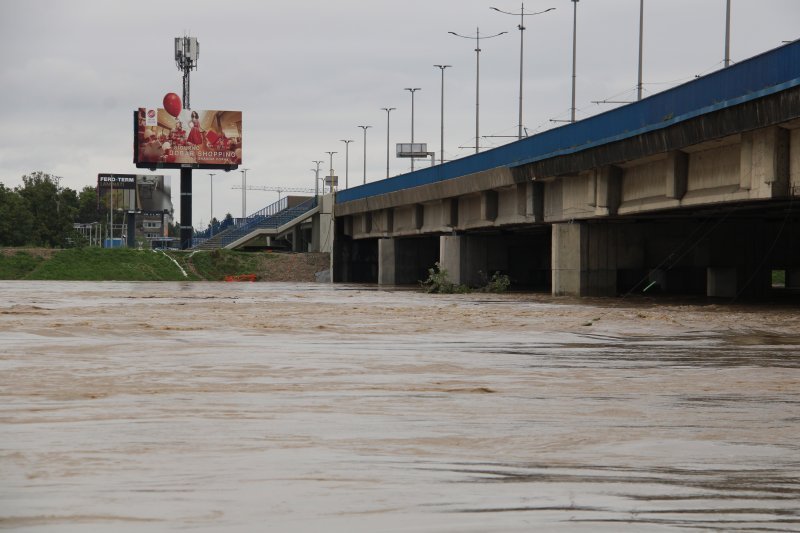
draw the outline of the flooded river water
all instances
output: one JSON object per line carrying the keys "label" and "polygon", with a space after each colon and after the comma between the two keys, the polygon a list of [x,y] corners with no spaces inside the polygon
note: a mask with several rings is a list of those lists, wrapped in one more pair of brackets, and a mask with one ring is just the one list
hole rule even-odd
{"label": "flooded river water", "polygon": [[571,300],[531,294],[439,296],[366,287],[299,284],[0,282],[0,528],[18,531],[422,531],[439,532],[534,531],[800,531],[800,315],[796,308],[605,300]]}

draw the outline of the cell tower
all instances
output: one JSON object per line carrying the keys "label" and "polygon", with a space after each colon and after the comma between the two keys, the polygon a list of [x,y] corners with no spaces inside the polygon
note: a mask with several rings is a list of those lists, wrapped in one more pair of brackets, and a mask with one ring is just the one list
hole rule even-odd
{"label": "cell tower", "polygon": [[175,59],[178,69],[183,72],[183,89],[182,100],[184,109],[190,109],[190,71],[197,68],[197,62],[199,55],[199,43],[195,37],[184,36],[175,38]]}

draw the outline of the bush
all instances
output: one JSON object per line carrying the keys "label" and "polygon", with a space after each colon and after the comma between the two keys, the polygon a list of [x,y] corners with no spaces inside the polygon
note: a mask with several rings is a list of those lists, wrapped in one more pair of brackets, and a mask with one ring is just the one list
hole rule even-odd
{"label": "bush", "polygon": [[451,282],[448,278],[448,273],[446,269],[442,269],[440,263],[436,262],[433,267],[428,269],[429,276],[426,280],[420,281],[420,285],[429,293],[449,294],[456,293],[465,293],[470,292],[469,287]]}
{"label": "bush", "polygon": [[505,292],[511,284],[510,280],[508,276],[496,271],[480,290],[481,292],[500,293]]}
{"label": "bush", "polygon": [[[428,279],[419,282],[422,287],[429,293],[447,294],[460,293],[468,293],[473,290],[467,285],[456,284],[449,280],[447,269],[442,269],[440,263],[436,262],[433,267],[428,269]],[[509,287],[511,283],[508,276],[499,272],[495,272],[489,280],[485,275],[481,272],[481,277],[483,280],[483,285],[476,289],[480,292],[493,293],[501,293],[506,291]]]}

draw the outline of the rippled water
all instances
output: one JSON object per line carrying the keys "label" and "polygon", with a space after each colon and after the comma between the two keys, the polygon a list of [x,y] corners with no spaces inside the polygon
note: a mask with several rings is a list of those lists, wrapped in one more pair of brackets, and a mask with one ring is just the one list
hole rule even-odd
{"label": "rippled water", "polygon": [[479,295],[439,296],[361,287],[299,284],[0,282],[0,528],[24,531],[736,531],[800,531],[800,318],[795,308],[559,299],[533,295]]}

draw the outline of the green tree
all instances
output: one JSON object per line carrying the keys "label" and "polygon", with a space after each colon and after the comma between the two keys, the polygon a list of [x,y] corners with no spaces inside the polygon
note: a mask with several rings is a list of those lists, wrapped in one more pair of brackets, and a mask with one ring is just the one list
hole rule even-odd
{"label": "green tree", "polygon": [[63,244],[73,231],[72,225],[75,217],[77,200],[74,191],[63,196],[54,176],[38,171],[22,177],[23,185],[16,188],[16,192],[23,198],[32,217],[33,221],[28,244],[58,246]]}
{"label": "green tree", "polygon": [[88,223],[106,220],[101,215],[106,213],[105,208],[102,213],[98,210],[97,191],[95,186],[87,186],[82,189],[78,195],[78,201],[76,222],[83,223]]}
{"label": "green tree", "polygon": [[33,217],[29,210],[25,199],[15,191],[7,188],[0,182],[0,246],[21,246],[29,243],[30,238],[33,226]]}

